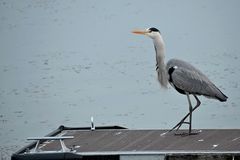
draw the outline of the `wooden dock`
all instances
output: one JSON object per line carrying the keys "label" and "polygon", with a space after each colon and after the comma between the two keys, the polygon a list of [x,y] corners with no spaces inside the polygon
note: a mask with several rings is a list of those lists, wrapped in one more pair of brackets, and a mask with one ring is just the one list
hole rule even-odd
{"label": "wooden dock", "polygon": [[94,131],[89,128],[72,128],[61,126],[55,131],[47,135],[46,137],[30,138],[35,141],[12,155],[12,160],[35,159],[82,159],[84,160],[88,159],[97,160],[101,159],[116,160],[132,160],[136,159],[161,160],[171,160],[190,159],[194,160],[201,159],[240,159],[240,129],[202,129],[198,135],[184,136],[177,136],[172,133],[163,134],[167,131],[165,130],[156,129],[150,130],[133,130],[118,126],[100,127],[96,127]]}

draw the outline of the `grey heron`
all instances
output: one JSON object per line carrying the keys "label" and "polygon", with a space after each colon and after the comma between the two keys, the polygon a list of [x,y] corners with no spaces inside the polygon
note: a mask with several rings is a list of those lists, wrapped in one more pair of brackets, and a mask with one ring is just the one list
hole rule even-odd
{"label": "grey heron", "polygon": [[[197,96],[202,95],[206,97],[216,99],[222,102],[226,101],[228,97],[221,92],[219,88],[218,88],[210,81],[208,77],[199,70],[189,63],[178,59],[172,59],[168,61],[166,66],[164,60],[165,50],[165,46],[163,38],[159,30],[154,27],[142,30],[136,30],[132,31],[132,33],[144,35],[150,37],[153,41],[154,46],[156,54],[156,69],[158,77],[158,80],[163,88],[167,88],[169,84],[180,93],[186,95],[188,100],[189,108],[189,113],[183,117],[181,121],[172,128],[169,132],[176,130],[176,134],[180,127],[184,124],[188,124],[189,126],[188,133],[181,133],[180,135],[184,134],[191,135],[199,133],[197,132],[192,132],[192,115],[193,111],[199,107],[201,103]],[[192,104],[190,98],[191,94],[196,100],[196,106],[192,108]],[[189,117],[189,121],[185,120]]]}

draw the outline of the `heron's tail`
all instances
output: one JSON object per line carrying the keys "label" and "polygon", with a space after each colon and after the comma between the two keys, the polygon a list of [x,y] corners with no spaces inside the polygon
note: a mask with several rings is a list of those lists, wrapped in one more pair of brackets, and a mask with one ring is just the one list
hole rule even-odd
{"label": "heron's tail", "polygon": [[222,102],[228,101],[227,100],[228,97],[217,87],[212,83],[209,87],[208,90],[209,93],[212,93],[208,95],[212,98],[213,98],[217,99]]}
{"label": "heron's tail", "polygon": [[223,102],[227,101],[228,97],[218,89],[220,93],[215,97],[220,101]]}

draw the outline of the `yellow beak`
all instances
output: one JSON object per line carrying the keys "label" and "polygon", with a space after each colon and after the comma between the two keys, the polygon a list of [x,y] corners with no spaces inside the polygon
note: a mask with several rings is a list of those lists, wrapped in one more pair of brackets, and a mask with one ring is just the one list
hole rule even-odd
{"label": "yellow beak", "polygon": [[132,33],[137,34],[145,35],[145,34],[149,32],[145,30],[133,30]]}

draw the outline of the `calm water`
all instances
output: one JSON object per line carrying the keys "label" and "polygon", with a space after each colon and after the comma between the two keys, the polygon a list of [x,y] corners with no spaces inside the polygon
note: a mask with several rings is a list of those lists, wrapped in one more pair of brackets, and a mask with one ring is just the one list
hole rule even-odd
{"label": "calm water", "polygon": [[230,99],[225,103],[200,97],[203,105],[193,115],[194,128],[240,128],[240,85],[240,68],[239,64],[240,60],[240,34],[239,30],[240,26],[240,1],[202,0],[197,1],[185,0],[180,2],[176,0],[168,1],[113,1],[109,0],[101,1],[95,0],[91,1],[83,0],[56,1],[38,0],[34,1],[0,0],[0,135],[0,157],[6,158],[21,146],[27,143],[25,139],[30,136],[43,136],[61,125],[72,126],[90,126],[90,117],[94,115],[95,125],[119,125],[131,128],[170,128],[175,124],[186,114],[188,110],[186,97],[179,94],[171,88],[166,91],[162,91],[156,79],[155,66],[155,55],[152,42],[148,37],[132,35],[130,31],[135,28],[142,28],[155,27],[160,29],[164,37],[167,49],[166,59],[175,58],[183,59],[192,63],[206,74]]}

